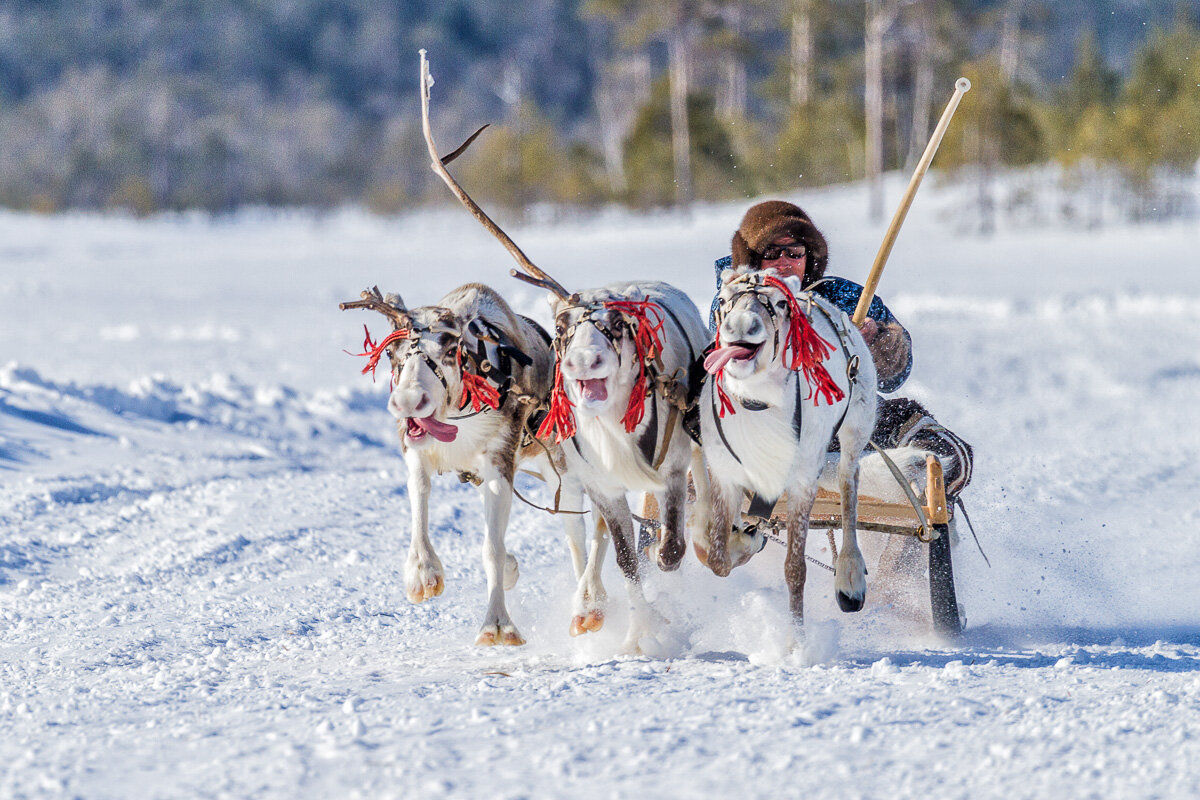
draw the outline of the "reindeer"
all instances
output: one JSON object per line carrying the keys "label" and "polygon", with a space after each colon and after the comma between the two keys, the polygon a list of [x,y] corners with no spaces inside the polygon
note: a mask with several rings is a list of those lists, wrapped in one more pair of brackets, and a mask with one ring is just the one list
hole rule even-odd
{"label": "reindeer", "polygon": [[[610,530],[634,611],[624,647],[634,651],[648,628],[651,614],[641,589],[633,521],[624,493],[631,490],[661,493],[666,518],[653,554],[664,571],[677,568],[686,551],[683,517],[689,463],[697,467],[698,482],[704,484],[700,451],[682,431],[681,412],[697,382],[690,370],[710,338],[695,304],[678,290],[659,282],[625,283],[573,294],[534,264],[467,194],[444,167],[449,158],[440,158],[433,140],[428,111],[431,82],[424,50],[421,54],[421,96],[423,129],[433,168],[464,206],[509,250],[524,272],[510,271],[513,276],[549,291],[556,329],[553,347],[558,357],[549,412],[537,433],[561,446],[569,477],[581,484],[601,518],[589,560],[578,584],[572,635],[600,629],[604,623],[599,572],[603,555],[602,531]],[[706,499],[697,518],[706,519]]]}
{"label": "reindeer", "polygon": [[[363,355],[369,357],[364,372],[373,372],[385,353],[391,363],[392,387],[387,408],[396,419],[407,468],[412,517],[412,540],[405,568],[406,595],[415,604],[442,594],[445,572],[429,538],[428,511],[432,472],[454,471],[478,485],[486,512],[483,557],[488,586],[488,607],[476,643],[480,645],[521,645],[525,643],[506,610],[504,592],[516,584],[518,569],[516,559],[505,551],[504,537],[512,501],[514,472],[522,460],[539,459],[543,475],[562,471],[562,457],[531,441],[529,420],[550,394],[553,361],[548,335],[535,322],[515,314],[493,289],[473,282],[451,291],[436,304],[409,310],[395,293],[384,297],[377,288],[363,292],[361,300],[339,304],[342,309],[366,309],[380,312],[391,322],[392,332],[376,344],[368,332]],[[568,514],[565,522],[578,574],[582,571],[582,521]],[[579,484],[563,477],[560,482],[563,508],[578,511],[582,501]],[[557,467],[545,462],[556,458]]]}
{"label": "reindeer", "polygon": [[696,535],[697,556],[722,577],[760,551],[765,541],[761,532],[732,527],[746,494],[752,495],[751,513],[766,516],[779,496],[788,493],[786,578],[794,621],[802,623],[806,565],[804,552],[810,514],[831,439],[836,436],[840,445],[838,480],[842,499],[843,537],[836,564],[835,591],[842,611],[860,611],[866,596],[866,566],[856,538],[858,463],[874,427],[876,410],[875,366],[866,344],[844,313],[818,296],[803,291],[797,278],[779,278],[774,271],[724,271],[718,298],[716,343],[703,364],[710,375],[699,401],[702,435],[711,484],[711,523],[706,536]]}
{"label": "reindeer", "polygon": [[[684,520],[688,471],[691,466],[699,487],[706,487],[700,450],[682,430],[680,416],[697,387],[690,369],[708,343],[708,331],[693,302],[679,290],[660,282],[620,283],[552,299],[557,365],[549,415],[538,432],[561,442],[569,472],[579,481],[612,534],[617,560],[625,578],[634,612],[624,646],[636,651],[639,639],[650,632],[652,617],[641,590],[635,531],[626,493],[632,491],[653,493],[665,512],[659,539],[650,550],[663,571],[677,570],[686,551]],[[707,491],[702,491],[694,518],[707,522]]]}

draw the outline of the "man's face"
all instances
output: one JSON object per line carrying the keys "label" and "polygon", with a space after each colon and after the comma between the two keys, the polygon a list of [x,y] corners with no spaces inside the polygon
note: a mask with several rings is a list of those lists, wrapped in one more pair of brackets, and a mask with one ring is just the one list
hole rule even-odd
{"label": "man's face", "polygon": [[766,269],[771,268],[775,269],[783,276],[795,276],[803,280],[807,264],[807,254],[805,246],[789,234],[777,238],[763,250],[761,268]]}

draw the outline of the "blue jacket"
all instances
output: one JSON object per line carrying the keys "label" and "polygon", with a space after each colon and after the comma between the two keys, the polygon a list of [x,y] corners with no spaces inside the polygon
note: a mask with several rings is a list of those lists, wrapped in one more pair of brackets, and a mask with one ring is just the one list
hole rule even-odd
{"label": "blue jacket", "polygon": [[[812,292],[821,296],[852,317],[863,289],[861,285],[842,277],[826,277],[811,288]],[[912,368],[912,355],[910,346],[907,364],[903,370],[886,380],[880,379],[878,389],[882,394],[895,391],[907,380]],[[900,324],[878,296],[874,296],[868,310],[868,316],[882,324]],[[732,256],[726,256],[715,261],[715,268],[718,291],[720,287],[720,275],[723,270],[732,266]],[[715,317],[718,299],[714,297],[710,311],[710,330],[716,333]],[[908,331],[901,325],[904,335],[908,338]]]}

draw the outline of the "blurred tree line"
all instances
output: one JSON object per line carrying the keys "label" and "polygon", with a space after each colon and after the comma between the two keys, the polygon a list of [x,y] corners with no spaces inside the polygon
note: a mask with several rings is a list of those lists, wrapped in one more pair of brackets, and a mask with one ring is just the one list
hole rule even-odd
{"label": "blurred tree line", "polygon": [[959,73],[973,81],[937,162],[975,180],[981,209],[998,204],[992,177],[1004,168],[1057,162],[1063,178],[1088,196],[1117,181],[1134,216],[1152,216],[1169,206],[1155,190],[1173,176],[1194,175],[1200,155],[1200,8],[1173,0],[892,0],[532,0],[518,5],[491,0],[86,0],[8,0],[0,9],[0,204],[22,209],[123,208],[137,213],[188,208],[227,210],[249,204],[330,206],[357,202],[385,212],[449,199],[427,167],[417,101],[417,48],[429,49],[435,78],[434,123],[445,150],[485,120],[495,123],[454,167],[471,193],[486,204],[521,210],[544,202],[567,207],[619,202],[641,207],[718,200],[868,178],[874,214],[882,213],[881,172],[914,165]]}

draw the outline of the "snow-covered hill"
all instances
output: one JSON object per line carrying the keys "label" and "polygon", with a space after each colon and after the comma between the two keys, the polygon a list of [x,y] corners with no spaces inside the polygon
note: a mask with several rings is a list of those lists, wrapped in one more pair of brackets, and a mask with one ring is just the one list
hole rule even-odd
{"label": "snow-covered hill", "polygon": [[[507,543],[522,567],[509,607],[530,644],[514,651],[472,647],[484,600],[478,499],[451,475],[436,483],[431,527],[448,576],[446,594],[418,607],[405,600],[402,575],[409,505],[385,394],[349,356],[369,315],[340,313],[335,305],[374,283],[420,305],[466,279],[488,281],[543,321],[544,305],[531,289],[508,278],[508,256],[460,210],[389,220],[348,212],[329,216],[249,214],[224,219],[0,215],[0,736],[0,796],[163,797],[681,797],[738,796],[1181,797],[1200,795],[1200,592],[1198,560],[1200,329],[1196,226],[1005,230],[988,239],[959,236],[945,220],[962,198],[928,185],[900,239],[880,291],[914,335],[917,365],[906,390],[977,447],[976,478],[965,497],[991,568],[967,535],[953,553],[969,631],[959,643],[937,642],[920,619],[876,603],[857,616],[838,613],[824,571],[810,571],[807,636],[813,665],[791,653],[778,547],[721,581],[689,559],[679,573],[649,577],[648,596],[671,621],[650,658],[618,656],[623,591],[614,564],[605,573],[614,608],[607,629],[590,638],[569,638],[570,565],[554,519],[518,504]],[[570,287],[646,276],[674,281],[706,308],[712,285],[711,261],[724,253],[745,203],[640,218],[627,213],[511,231],[533,259]],[[846,187],[797,197],[830,238],[833,271],[861,280],[883,230],[864,221],[861,189]]]}

